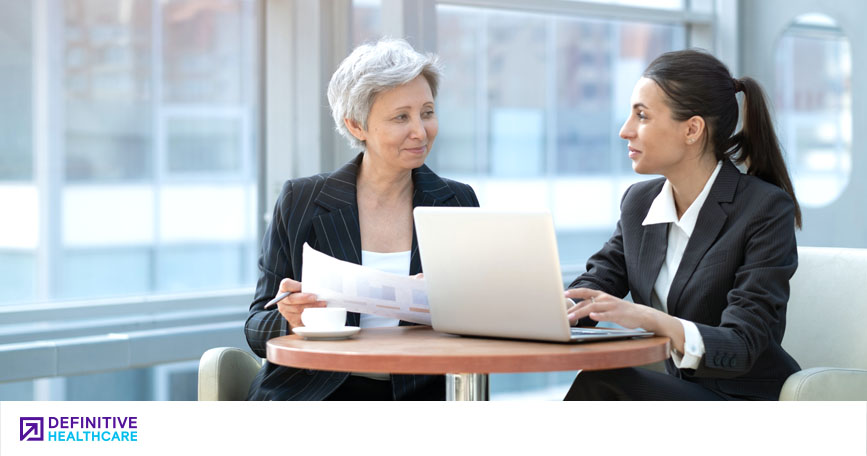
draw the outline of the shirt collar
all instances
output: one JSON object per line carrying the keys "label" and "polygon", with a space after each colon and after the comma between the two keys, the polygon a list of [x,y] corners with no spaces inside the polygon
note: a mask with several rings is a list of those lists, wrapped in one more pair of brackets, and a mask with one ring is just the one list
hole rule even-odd
{"label": "shirt collar", "polygon": [[673,223],[678,226],[690,237],[697,221],[698,215],[722,166],[723,162],[719,161],[713,172],[700,193],[695,200],[685,212],[682,217],[678,221],[677,213],[670,181],[666,180],[660,192],[653,201],[643,222],[642,225],[647,225],[663,223]]}

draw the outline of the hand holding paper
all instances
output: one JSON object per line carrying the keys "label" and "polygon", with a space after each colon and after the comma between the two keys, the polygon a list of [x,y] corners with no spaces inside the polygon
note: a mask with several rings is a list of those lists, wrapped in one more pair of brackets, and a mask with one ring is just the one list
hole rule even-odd
{"label": "hand holding paper", "polygon": [[427,325],[431,325],[430,313],[425,282],[423,279],[387,273],[336,259],[317,251],[305,243],[303,249],[302,289],[304,293],[314,294],[322,301],[326,301],[328,307],[343,307],[352,312],[365,313]]}

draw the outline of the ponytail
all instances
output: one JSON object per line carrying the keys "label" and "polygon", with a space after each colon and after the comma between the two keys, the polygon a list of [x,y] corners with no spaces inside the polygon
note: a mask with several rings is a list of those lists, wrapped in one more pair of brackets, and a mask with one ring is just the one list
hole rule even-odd
{"label": "ponytail", "polygon": [[[703,51],[690,49],[665,53],[656,58],[645,71],[643,76],[654,80],[665,94],[674,120],[683,121],[695,115],[703,117],[707,125],[708,135],[704,138],[712,148],[717,161],[727,159],[747,164],[747,174],[755,176],[779,187],[789,195],[794,203],[796,227],[801,228],[801,213],[771,120],[763,90],[753,78],[733,79],[727,67],[712,55]],[[741,131],[734,134],[738,122],[739,112],[736,92],[744,92],[744,108]]]}
{"label": "ponytail", "polygon": [[744,95],[742,126],[741,131],[731,137],[731,146],[725,155],[739,164],[747,163],[747,174],[758,177],[781,188],[791,197],[795,207],[795,221],[798,228],[802,226],[801,212],[782,154],[780,145],[771,120],[764,92],[758,82],[749,77],[733,80],[735,91],[743,91]]}

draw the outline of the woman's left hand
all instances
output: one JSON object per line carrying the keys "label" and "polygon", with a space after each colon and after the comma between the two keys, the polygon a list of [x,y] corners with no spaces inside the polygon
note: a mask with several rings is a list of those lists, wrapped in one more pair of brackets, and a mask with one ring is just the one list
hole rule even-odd
{"label": "woman's left hand", "polygon": [[567,311],[570,324],[574,324],[580,319],[589,316],[592,320],[612,322],[627,328],[635,328],[640,327],[647,329],[650,313],[654,310],[647,306],[635,304],[615,297],[603,292],[586,288],[567,289],[565,296],[574,300],[578,303]]}

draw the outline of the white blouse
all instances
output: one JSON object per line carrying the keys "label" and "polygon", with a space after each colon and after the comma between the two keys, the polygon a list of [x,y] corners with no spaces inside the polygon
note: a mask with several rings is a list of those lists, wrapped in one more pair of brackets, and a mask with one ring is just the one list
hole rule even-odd
{"label": "white blouse", "polygon": [[[410,266],[411,256],[411,251],[388,253],[381,253],[362,250],[362,266],[369,267],[384,272],[402,275],[408,275]],[[360,328],[383,327],[394,327],[399,325],[399,320],[363,313],[360,316]],[[387,373],[352,373],[352,375],[360,376],[378,380],[389,380],[391,376]]]}
{"label": "white blouse", "polygon": [[[381,253],[362,250],[362,266],[369,267],[384,272],[402,275],[408,275],[409,271],[411,256],[411,251],[388,253]],[[361,313],[360,328],[379,327],[391,327],[398,326],[399,320]]]}

